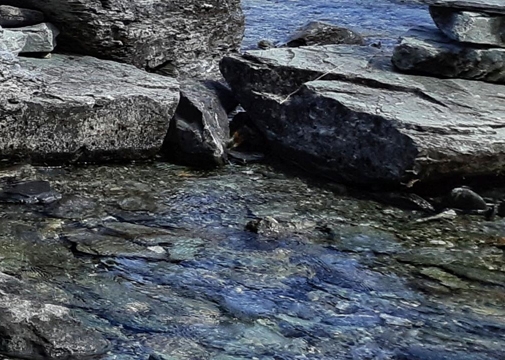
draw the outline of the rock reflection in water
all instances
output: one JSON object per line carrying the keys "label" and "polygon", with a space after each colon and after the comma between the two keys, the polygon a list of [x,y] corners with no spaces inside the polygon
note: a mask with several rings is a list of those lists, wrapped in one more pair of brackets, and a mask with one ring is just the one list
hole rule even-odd
{"label": "rock reflection in water", "polygon": [[[114,346],[105,359],[282,359],[466,359],[499,359],[504,357],[505,334],[503,252],[486,240],[501,237],[505,229],[499,222],[491,223],[468,217],[441,224],[416,224],[413,220],[423,214],[391,208],[372,202],[341,196],[298,179],[285,177],[264,166],[230,167],[212,172],[199,172],[164,164],[118,167],[98,167],[29,171],[30,177],[47,180],[64,196],[57,205],[20,205],[6,204],[1,206],[0,271],[14,275],[34,287],[40,301],[68,307],[86,326],[98,329]],[[245,230],[245,225],[252,219],[270,217],[279,222],[274,232],[256,234]],[[139,207],[124,207],[125,199],[138,199]],[[144,198],[149,207],[140,206]]]}

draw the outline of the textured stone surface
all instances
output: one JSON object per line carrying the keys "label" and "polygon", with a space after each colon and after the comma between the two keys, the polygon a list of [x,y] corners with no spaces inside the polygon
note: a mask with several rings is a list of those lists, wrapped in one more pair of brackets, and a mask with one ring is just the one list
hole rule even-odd
{"label": "textured stone surface", "polygon": [[430,13],[437,26],[445,35],[454,40],[464,42],[505,47],[505,15],[494,15],[475,12],[463,11],[457,11],[453,9],[440,7],[430,7]]}
{"label": "textured stone surface", "polygon": [[55,55],[50,59],[19,58],[21,68],[15,59],[1,52],[0,63],[1,72],[0,111],[0,158],[18,158],[40,162],[57,163],[63,161],[107,161],[141,159],[154,155],[161,146],[178,101],[178,85],[174,79],[146,73],[132,66],[88,57],[76,57]]}
{"label": "textured stone surface", "polygon": [[409,31],[402,39],[400,44],[396,47],[392,59],[393,64],[403,71],[407,71],[451,78],[464,78],[499,83],[505,83],[505,48],[494,48],[472,47],[472,45],[462,44],[451,40],[446,37],[436,28],[420,27]]}
{"label": "textured stone surface", "polygon": [[215,89],[210,85],[206,86],[202,83],[186,79],[181,85],[181,98],[163,146],[163,151],[172,161],[189,165],[208,167],[224,164],[226,159],[226,144],[229,139],[229,122],[226,110],[223,106]]}
{"label": "textured stone surface", "polygon": [[361,35],[351,30],[326,23],[317,21],[313,21],[305,25],[289,38],[286,45],[292,47],[318,45],[343,44],[364,44],[364,40]]}
{"label": "textured stone surface", "polygon": [[24,47],[26,43],[26,35],[20,32],[16,32],[5,29],[0,27],[0,50],[7,51],[16,55],[20,53]]}
{"label": "textured stone surface", "polygon": [[19,53],[47,53],[53,51],[56,46],[56,38],[60,31],[53,25],[49,23],[42,23],[36,25],[24,27],[14,28],[7,30],[13,32],[22,33],[26,38],[25,44]]}
{"label": "textured stone surface", "polygon": [[28,285],[11,276],[0,272],[0,354],[20,358],[38,360],[54,360],[86,357],[100,355],[107,351],[109,344],[100,334],[92,329],[83,327],[77,320],[73,318],[69,308],[44,302]]}
{"label": "textured stone surface", "polygon": [[505,147],[503,121],[505,117],[505,93],[502,86],[481,82],[462,80],[442,80],[434,78],[400,74],[392,70],[390,55],[368,47],[338,45],[248,52],[243,56],[225,57],[221,63],[222,73],[255,123],[266,135],[275,151],[287,160],[313,173],[332,179],[364,184],[397,184],[414,180],[431,181],[438,179],[463,175],[486,175],[503,171],[505,167]]}
{"label": "textured stone surface", "polygon": [[44,21],[44,16],[42,12],[30,9],[19,8],[12,6],[0,5],[0,26],[5,27],[19,27],[26,26],[35,25]]}
{"label": "textured stone surface", "polygon": [[462,9],[466,10],[483,12],[499,14],[505,14],[505,3],[501,0],[420,0],[424,3],[429,5],[449,8]]}
{"label": "textured stone surface", "polygon": [[155,1],[133,0],[109,0],[105,1],[87,0],[2,0],[0,3],[31,8],[43,11],[47,19],[61,30],[59,45],[64,49],[72,52],[120,61],[136,65],[137,67],[153,69],[165,66],[175,66],[181,73],[198,74],[212,69],[212,65],[225,53],[239,47],[243,35],[244,21],[239,0],[211,0],[203,2],[199,0],[167,0]]}

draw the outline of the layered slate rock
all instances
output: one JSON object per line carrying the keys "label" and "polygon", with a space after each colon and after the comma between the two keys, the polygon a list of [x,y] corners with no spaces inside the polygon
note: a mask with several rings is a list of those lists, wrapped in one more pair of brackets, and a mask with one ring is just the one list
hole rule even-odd
{"label": "layered slate rock", "polygon": [[495,15],[476,12],[464,11],[458,11],[449,8],[437,7],[431,6],[430,13],[437,27],[447,36],[452,39],[460,42],[464,42],[496,46],[505,47],[505,14],[501,15]]}
{"label": "layered slate rock", "polygon": [[163,153],[170,159],[178,163],[202,167],[208,167],[224,165],[226,158],[226,145],[229,139],[229,122],[226,108],[227,102],[226,98],[222,101],[219,95],[223,93],[211,83],[206,84],[191,80],[187,80],[181,83],[181,92],[180,101],[163,146]]}
{"label": "layered slate rock", "polygon": [[9,52],[15,55],[19,54],[22,51],[26,44],[26,35],[20,32],[11,31],[0,27],[0,50]]}
{"label": "layered slate rock", "polygon": [[286,44],[289,47],[320,45],[341,44],[358,44],[363,45],[364,41],[363,37],[357,33],[349,29],[318,21],[312,21],[302,27],[294,34],[289,38]]}
{"label": "layered slate rock", "polygon": [[420,0],[424,3],[433,6],[443,7],[447,8],[462,9],[472,11],[482,12],[494,14],[505,14],[505,3],[501,0]]}
{"label": "layered slate rock", "polygon": [[44,22],[44,16],[42,12],[30,9],[18,8],[19,7],[0,5],[0,26],[5,27],[19,27],[35,25]]}
{"label": "layered slate rock", "polygon": [[216,59],[220,59],[223,54],[239,48],[244,31],[244,19],[240,5],[240,0],[210,0],[203,2],[199,0],[169,0],[153,1],[131,0],[109,0],[105,1],[87,0],[3,0],[2,3],[39,10],[43,12],[48,20],[61,30],[59,44],[63,50],[133,64],[141,68],[153,69],[171,65],[183,73],[196,74],[209,70]]}
{"label": "layered slate rock", "polygon": [[97,331],[86,327],[71,315],[71,311],[66,307],[45,302],[29,285],[11,276],[0,272],[0,354],[11,357],[38,360],[61,360],[73,358],[78,359],[101,355],[107,351],[110,345]]}
{"label": "layered slate rock", "polygon": [[21,159],[47,163],[144,159],[152,156],[160,149],[178,102],[179,93],[177,82],[173,79],[147,73],[129,65],[87,57],[56,55],[49,59],[20,58],[19,62],[7,53],[0,53],[1,80],[0,85],[0,159]]}
{"label": "layered slate rock", "polygon": [[264,133],[277,153],[285,159],[315,174],[331,179],[363,184],[399,184],[415,180],[430,181],[449,177],[494,174],[505,169],[505,130],[503,126],[505,115],[505,92],[502,86],[481,82],[462,80],[448,80],[401,74],[393,71],[389,55],[370,47],[338,45],[248,52],[243,56],[225,57],[221,64],[222,73],[255,123]]}
{"label": "layered slate rock", "polygon": [[505,48],[473,47],[453,41],[444,36],[437,28],[421,27],[411,30],[403,36],[400,44],[395,48],[392,61],[399,70],[450,78],[461,78],[479,80],[497,83],[505,83]]}
{"label": "layered slate rock", "polygon": [[60,31],[53,25],[49,23],[42,23],[37,25],[15,28],[13,28],[5,31],[20,33],[25,37],[25,44],[19,53],[48,53],[53,51],[56,46],[56,38]]}

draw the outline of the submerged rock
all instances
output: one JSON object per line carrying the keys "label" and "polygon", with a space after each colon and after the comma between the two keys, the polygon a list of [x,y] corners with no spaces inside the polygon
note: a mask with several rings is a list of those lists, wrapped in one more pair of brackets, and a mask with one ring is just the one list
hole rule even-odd
{"label": "submerged rock", "polygon": [[296,33],[289,38],[286,45],[289,47],[310,46],[315,45],[346,44],[356,44],[363,45],[364,41],[363,37],[354,31],[341,27],[326,23],[317,21],[313,21],[298,29]]}
{"label": "submerged rock", "polygon": [[472,47],[472,45],[459,43],[447,38],[436,28],[423,27],[412,29],[403,36],[400,44],[395,48],[392,60],[393,64],[400,70],[450,78],[461,78],[499,83],[505,83],[505,48]]}
{"label": "submerged rock", "polygon": [[42,23],[40,24],[31,26],[15,28],[10,29],[11,32],[18,32],[24,35],[26,39],[25,44],[19,53],[47,53],[53,51],[56,46],[56,38],[60,31],[53,25],[49,23]]}
{"label": "submerged rock", "polygon": [[19,27],[35,25],[44,22],[44,14],[40,11],[29,9],[14,7],[15,6],[0,5],[0,26],[5,27]]}
{"label": "submerged rock", "polygon": [[8,275],[0,273],[0,353],[11,357],[38,360],[62,360],[72,358],[81,358],[102,355],[109,349],[109,343],[97,331],[83,327],[77,320],[73,318],[70,309],[62,306],[46,303],[33,291],[28,291],[26,284]]}
{"label": "submerged rock", "polygon": [[60,163],[65,162],[116,161],[148,158],[157,153],[161,146],[178,101],[178,84],[174,79],[146,73],[132,66],[93,58],[56,55],[49,60],[22,58],[19,63],[2,53],[0,64],[2,71],[0,104],[0,159],[25,159],[34,162]]}
{"label": "submerged rock", "polygon": [[46,16],[47,20],[55,24],[61,31],[59,42],[62,49],[72,52],[125,62],[141,68],[154,69],[171,63],[183,73],[198,75],[210,70],[217,58],[228,52],[239,48],[244,29],[244,20],[239,0],[209,0],[204,3],[196,0],[157,1],[117,0],[98,1],[92,0],[50,0],[46,1],[32,0],[4,0],[3,4],[25,7],[42,11]]}
{"label": "submerged rock", "polygon": [[389,54],[370,47],[340,45],[336,46],[273,49],[265,51],[249,51],[243,56],[224,57],[221,64],[222,73],[237,95],[242,105],[270,142],[273,151],[288,161],[314,174],[330,179],[371,185],[407,183],[412,180],[432,181],[444,178],[468,175],[490,175],[502,171],[505,158],[503,139],[502,120],[505,116],[502,87],[494,84],[463,80],[444,80],[396,73],[391,67]]}
{"label": "submerged rock", "polygon": [[181,83],[181,94],[180,101],[164,142],[162,151],[164,155],[174,162],[203,167],[224,165],[226,158],[225,148],[229,138],[229,122],[227,112],[215,91],[197,81],[187,80]]}
{"label": "submerged rock", "polygon": [[452,39],[457,41],[478,44],[491,45],[496,46],[505,47],[505,14],[501,15],[494,15],[476,12],[464,11],[458,11],[453,9],[440,7],[430,7],[430,13],[438,28],[447,36]]}
{"label": "submerged rock", "polygon": [[12,184],[0,191],[0,202],[30,204],[40,203],[41,204],[48,204],[56,201],[62,198],[61,194],[51,189],[50,183],[46,181],[26,181]]}

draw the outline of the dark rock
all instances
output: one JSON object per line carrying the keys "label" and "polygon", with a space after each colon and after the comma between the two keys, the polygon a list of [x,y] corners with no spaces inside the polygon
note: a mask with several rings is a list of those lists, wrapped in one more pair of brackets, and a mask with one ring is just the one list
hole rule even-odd
{"label": "dark rock", "polygon": [[442,80],[434,78],[399,74],[392,69],[390,55],[371,47],[339,45],[334,46],[295,48],[280,48],[263,51],[248,51],[245,55],[225,57],[221,63],[222,73],[237,95],[240,102],[255,124],[268,139],[273,152],[290,162],[314,174],[333,180],[375,185],[407,183],[414,180],[431,181],[465,175],[492,175],[504,170],[505,147],[503,141],[502,120],[505,116],[502,86],[481,82],[462,80]]}
{"label": "dark rock", "polygon": [[215,67],[215,61],[228,52],[239,48],[244,31],[244,20],[239,0],[209,0],[204,3],[198,0],[152,1],[126,0],[109,0],[105,1],[87,0],[2,0],[3,4],[25,7],[42,11],[48,20],[57,26],[61,31],[59,46],[66,51],[129,63],[145,69],[155,69],[171,63],[181,74],[200,75]]}
{"label": "dark rock", "polygon": [[265,158],[265,154],[264,153],[256,152],[249,152],[239,151],[231,149],[227,151],[228,157],[231,162],[243,165],[262,162]]}
{"label": "dark rock", "polygon": [[179,95],[177,82],[173,79],[147,73],[129,65],[100,60],[90,57],[79,57],[56,55],[49,59],[20,58],[20,64],[3,52],[0,57],[1,78],[0,93],[0,157],[4,159],[25,159],[34,162],[47,162],[52,163],[98,161],[114,161],[149,158],[159,151],[177,104]]}
{"label": "dark rock", "polygon": [[484,199],[479,195],[470,189],[465,187],[460,187],[452,190],[449,197],[450,201],[450,205],[454,208],[462,210],[487,210],[488,207]]}
{"label": "dark rock", "polygon": [[164,142],[162,152],[169,159],[178,163],[202,167],[209,167],[223,165],[226,161],[226,155],[225,148],[229,138],[229,122],[227,113],[215,91],[197,81],[187,80],[181,83],[181,92],[180,101]]}
{"label": "dark rock", "polygon": [[505,14],[501,15],[493,15],[476,12],[463,11],[459,11],[450,8],[436,7],[430,7],[430,13],[437,26],[445,35],[454,40],[464,42],[505,47]]}
{"label": "dark rock", "polygon": [[267,236],[276,236],[281,232],[282,228],[278,221],[271,217],[267,216],[267,217],[259,219],[255,219],[250,221],[246,224],[245,229],[251,232],[262,235]]}
{"label": "dark rock", "polygon": [[484,48],[456,42],[447,38],[436,28],[421,27],[411,30],[402,37],[401,43],[395,48],[392,60],[394,65],[400,70],[411,72],[450,78],[461,78],[500,83],[505,83],[505,48]]}
{"label": "dark rock", "polygon": [[317,45],[344,44],[356,44],[363,45],[364,41],[363,37],[357,33],[351,30],[330,24],[317,21],[312,21],[298,29],[296,33],[290,37],[286,43],[287,47],[293,47]]}
{"label": "dark rock", "polygon": [[205,80],[200,82],[211,91],[213,92],[219,101],[224,110],[229,114],[235,110],[239,104],[235,96],[227,84],[221,81],[209,80]]}
{"label": "dark rock", "polygon": [[44,16],[42,12],[30,9],[21,8],[10,6],[0,5],[0,26],[5,27],[19,27],[35,25],[44,22]]}
{"label": "dark rock", "polygon": [[25,181],[27,182],[22,182],[11,184],[5,188],[0,192],[0,202],[28,204],[48,204],[61,199],[62,195],[59,193],[51,189],[49,182],[45,181]]}
{"label": "dark rock", "polygon": [[379,201],[402,208],[406,209],[424,211],[424,212],[433,213],[436,211],[432,204],[420,196],[416,194],[412,193],[404,193],[389,192],[385,193],[379,193],[371,194],[373,198]]}
{"label": "dark rock", "polygon": [[0,353],[11,357],[38,360],[52,360],[77,359],[94,356],[102,355],[108,350],[109,344],[97,331],[85,327],[78,321],[72,317],[70,309],[61,306],[43,302],[37,294],[24,283],[10,276],[0,273]]}
{"label": "dark rock", "polygon": [[496,206],[496,213],[498,216],[505,217],[505,201],[501,200],[503,201],[498,202],[500,203]]}
{"label": "dark rock", "polygon": [[230,133],[232,142],[230,151],[256,153],[262,153],[266,152],[268,148],[268,144],[262,132],[260,131],[246,112],[238,112],[233,118],[230,124]]}
{"label": "dark rock", "polygon": [[265,50],[271,48],[275,48],[275,46],[271,41],[267,40],[261,40],[257,43],[257,47],[260,49]]}
{"label": "dark rock", "polygon": [[489,13],[494,14],[505,14],[505,3],[501,0],[420,0],[424,3],[433,6],[458,9],[481,12]]}
{"label": "dark rock", "polygon": [[25,27],[13,28],[9,30],[9,31],[22,33],[26,38],[25,44],[19,53],[45,53],[52,52],[56,46],[56,38],[59,34],[59,30],[53,25],[49,23],[43,23],[35,25]]}
{"label": "dark rock", "polygon": [[49,207],[45,209],[46,214],[52,217],[64,219],[79,220],[94,214],[97,210],[98,206],[96,202],[90,199],[81,196],[75,195],[70,195],[65,197],[56,203]]}

